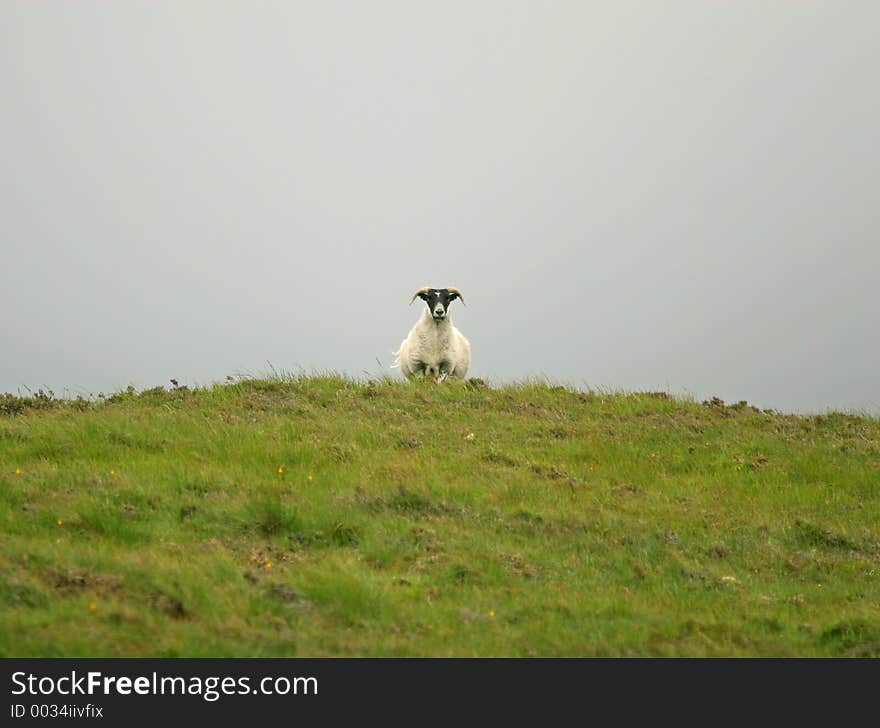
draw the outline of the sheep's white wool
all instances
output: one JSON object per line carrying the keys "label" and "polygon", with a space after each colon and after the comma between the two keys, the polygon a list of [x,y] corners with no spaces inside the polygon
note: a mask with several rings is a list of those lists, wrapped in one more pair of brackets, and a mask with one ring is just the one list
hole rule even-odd
{"label": "sheep's white wool", "polygon": [[455,327],[448,315],[437,322],[426,308],[395,354],[394,367],[399,367],[404,376],[411,380],[424,376],[431,376],[439,383],[447,377],[464,378],[469,367],[470,359],[470,342]]}

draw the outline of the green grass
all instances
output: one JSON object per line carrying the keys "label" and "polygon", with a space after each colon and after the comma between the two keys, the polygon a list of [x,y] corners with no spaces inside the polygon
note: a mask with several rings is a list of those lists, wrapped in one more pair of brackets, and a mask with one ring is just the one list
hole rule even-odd
{"label": "green grass", "polygon": [[0,397],[0,655],[7,656],[633,656],[880,656],[880,420],[843,414],[797,417],[736,405],[682,401],[664,395],[582,392],[536,382],[490,388],[479,382],[414,385],[327,377],[281,377],[200,388],[122,392],[97,402],[58,400],[42,393],[30,398]]}

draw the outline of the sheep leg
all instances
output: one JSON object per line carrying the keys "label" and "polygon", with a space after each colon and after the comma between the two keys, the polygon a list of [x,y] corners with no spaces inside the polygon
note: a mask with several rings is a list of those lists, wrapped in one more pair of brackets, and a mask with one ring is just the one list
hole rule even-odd
{"label": "sheep leg", "polygon": [[413,377],[416,379],[422,379],[431,374],[428,367],[422,362],[416,362],[413,368]]}

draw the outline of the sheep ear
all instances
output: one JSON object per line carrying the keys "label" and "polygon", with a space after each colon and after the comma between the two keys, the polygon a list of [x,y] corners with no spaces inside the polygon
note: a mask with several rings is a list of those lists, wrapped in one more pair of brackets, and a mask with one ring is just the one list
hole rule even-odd
{"label": "sheep ear", "polygon": [[418,298],[422,298],[423,300],[427,300],[427,295],[430,290],[430,286],[425,286],[416,291],[411,300],[410,305]]}
{"label": "sheep ear", "polygon": [[460,291],[454,287],[450,286],[446,288],[450,295],[450,300],[460,299],[462,303],[466,305],[464,298]]}

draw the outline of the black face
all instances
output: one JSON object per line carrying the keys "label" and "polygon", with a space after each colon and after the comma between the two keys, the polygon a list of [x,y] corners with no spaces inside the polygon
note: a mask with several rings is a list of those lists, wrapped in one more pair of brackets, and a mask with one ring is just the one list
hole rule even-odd
{"label": "black face", "polygon": [[447,316],[449,305],[461,295],[456,292],[451,292],[447,289],[428,289],[430,290],[418,294],[421,299],[426,302],[428,309],[435,321],[441,321]]}

